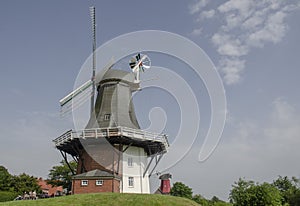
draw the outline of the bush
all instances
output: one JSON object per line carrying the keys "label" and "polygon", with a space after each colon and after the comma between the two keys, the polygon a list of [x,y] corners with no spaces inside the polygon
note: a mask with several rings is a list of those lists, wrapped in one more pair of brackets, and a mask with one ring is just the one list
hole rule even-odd
{"label": "bush", "polygon": [[192,189],[187,186],[184,184],[180,182],[175,182],[177,183],[174,183],[172,188],[171,189],[170,195],[171,194],[173,196],[186,197],[184,198],[192,199],[192,193],[193,195]]}
{"label": "bush", "polygon": [[0,202],[12,201],[13,200],[17,197],[17,194],[14,192],[4,191],[0,191]]}
{"label": "bush", "polygon": [[238,182],[235,182],[235,185],[233,185],[233,188],[230,193],[230,202],[235,206],[247,206],[251,205],[252,206],[257,205],[278,206],[282,205],[281,203],[282,197],[279,190],[273,185],[266,183],[258,184],[260,183],[255,183],[252,181],[246,181],[240,178]]}

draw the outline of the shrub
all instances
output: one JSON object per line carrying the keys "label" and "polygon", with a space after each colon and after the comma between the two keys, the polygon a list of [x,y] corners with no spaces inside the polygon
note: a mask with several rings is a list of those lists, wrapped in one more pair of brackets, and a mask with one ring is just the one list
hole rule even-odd
{"label": "shrub", "polygon": [[0,191],[0,202],[12,201],[13,200],[17,197],[17,194],[15,192],[5,191]]}

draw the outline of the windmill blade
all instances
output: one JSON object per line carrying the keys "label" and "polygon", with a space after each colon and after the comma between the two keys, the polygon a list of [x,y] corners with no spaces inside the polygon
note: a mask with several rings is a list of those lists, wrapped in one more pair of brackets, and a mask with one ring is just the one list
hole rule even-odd
{"label": "windmill blade", "polygon": [[152,66],[147,65],[143,65],[143,67],[146,69],[148,69]]}
{"label": "windmill blade", "polygon": [[74,97],[69,101],[62,106],[61,109],[60,113],[62,117],[70,113],[78,108],[83,104],[88,101],[92,94],[92,87],[89,87],[82,92],[81,93]]}
{"label": "windmill blade", "polygon": [[133,69],[136,64],[136,62],[135,58],[131,58],[130,62],[129,63],[131,69]]}
{"label": "windmill blade", "polygon": [[[64,116],[72,111],[76,109],[87,101],[88,101],[90,96],[94,95],[92,93],[92,89],[93,81],[89,80],[82,85],[78,88],[63,98],[59,101],[61,108],[61,116]],[[114,64],[114,58],[111,58],[107,65],[99,72],[97,74],[95,78],[95,80],[96,84],[100,82],[103,76]]]}
{"label": "windmill blade", "polygon": [[[89,80],[86,82],[78,88],[63,98],[59,101],[60,105],[63,106],[74,98],[81,93],[87,89],[92,86],[93,82],[92,80]],[[101,80],[103,76],[107,71],[108,70],[114,65],[114,59],[112,58],[108,63],[103,70],[98,73],[97,74],[95,78],[96,83],[97,83]]]}
{"label": "windmill blade", "polygon": [[90,80],[88,81],[72,92],[63,98],[59,101],[60,105],[63,106],[67,103],[69,102],[78,95],[87,89],[92,86],[93,82]]}
{"label": "windmill blade", "polygon": [[134,71],[132,72],[135,72],[141,68],[139,67],[143,67],[143,61],[147,59],[145,58],[148,58],[145,54],[136,64],[132,70]]}
{"label": "windmill blade", "polygon": [[138,62],[141,58],[141,56],[139,52],[136,56],[136,59]]}

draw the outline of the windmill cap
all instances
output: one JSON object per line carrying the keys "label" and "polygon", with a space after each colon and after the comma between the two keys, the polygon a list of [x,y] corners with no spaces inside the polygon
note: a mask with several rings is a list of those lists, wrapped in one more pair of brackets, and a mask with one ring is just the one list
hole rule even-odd
{"label": "windmill cap", "polygon": [[109,69],[103,76],[101,80],[98,83],[98,85],[101,84],[108,82],[117,81],[123,82],[129,85],[134,88],[137,87],[137,88],[139,87],[138,83],[135,83],[135,77],[133,73],[131,72],[124,71],[120,70],[113,69]]}

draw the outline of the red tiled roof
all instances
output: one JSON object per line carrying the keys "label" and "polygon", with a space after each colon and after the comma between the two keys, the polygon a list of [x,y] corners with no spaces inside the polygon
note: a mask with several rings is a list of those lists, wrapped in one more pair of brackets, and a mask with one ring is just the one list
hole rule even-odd
{"label": "red tiled roof", "polygon": [[38,181],[38,185],[41,187],[42,191],[48,191],[48,195],[50,195],[51,197],[51,195],[56,193],[57,191],[62,192],[63,192],[63,188],[62,186],[56,187],[49,184],[47,184],[47,182],[41,178],[39,178]]}

